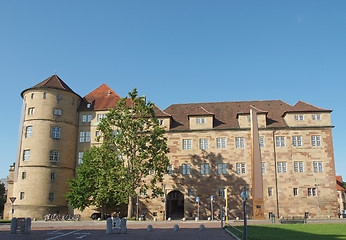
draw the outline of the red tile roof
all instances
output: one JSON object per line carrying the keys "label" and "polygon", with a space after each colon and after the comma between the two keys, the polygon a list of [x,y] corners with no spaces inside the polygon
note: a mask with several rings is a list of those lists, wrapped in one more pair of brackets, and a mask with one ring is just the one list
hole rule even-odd
{"label": "red tile roof", "polygon": [[337,190],[340,191],[346,191],[346,190],[343,186],[343,184],[342,177],[340,176],[336,176],[336,180]]}
{"label": "red tile roof", "polygon": [[49,88],[63,90],[69,92],[70,92],[79,96],[78,94],[77,94],[64,82],[55,74],[36,85],[23,91],[22,90],[21,96],[23,97],[24,92],[31,89],[42,88]]}
{"label": "red tile roof", "polygon": [[[82,102],[79,108],[79,111],[101,110],[106,110],[110,108],[115,108],[117,103],[120,99],[119,95],[118,95],[110,88],[105,84],[102,84],[102,85],[84,97]],[[92,104],[91,105],[90,108],[87,107],[88,103]]]}
{"label": "red tile roof", "polygon": [[332,110],[320,108],[304,102],[300,100],[292,107],[285,112],[284,115],[287,113],[298,112],[332,112]]}
{"label": "red tile roof", "polygon": [[172,116],[168,114],[162,110],[157,106],[154,104],[153,107],[154,112],[156,117],[170,117]]}
{"label": "red tile roof", "polygon": [[189,130],[188,116],[192,113],[197,109],[203,107],[206,111],[210,113],[214,113],[214,129],[233,129],[239,128],[239,125],[237,117],[238,113],[250,107],[251,105],[256,108],[260,109],[264,112],[268,112],[267,117],[267,127],[287,127],[287,125],[282,117],[283,113],[292,107],[292,106],[280,100],[269,100],[267,101],[253,101],[231,102],[200,103],[184,104],[174,104],[165,109],[164,111],[172,116],[173,119],[171,127],[171,130]]}

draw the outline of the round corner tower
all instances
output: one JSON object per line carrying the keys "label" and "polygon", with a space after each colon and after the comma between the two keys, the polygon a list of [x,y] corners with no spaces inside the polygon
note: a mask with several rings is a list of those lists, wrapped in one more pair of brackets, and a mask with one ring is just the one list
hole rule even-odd
{"label": "round corner tower", "polygon": [[82,98],[66,85],[57,75],[53,75],[42,82],[31,88],[25,90],[20,94],[23,98],[24,108],[23,124],[16,165],[14,174],[13,191],[12,195],[16,198],[14,205],[14,217],[25,217],[38,218],[42,219],[44,215],[57,213],[62,215],[68,213],[68,206],[64,196],[68,190],[67,180],[74,177],[76,153],[76,143],[78,118],[77,109]]}

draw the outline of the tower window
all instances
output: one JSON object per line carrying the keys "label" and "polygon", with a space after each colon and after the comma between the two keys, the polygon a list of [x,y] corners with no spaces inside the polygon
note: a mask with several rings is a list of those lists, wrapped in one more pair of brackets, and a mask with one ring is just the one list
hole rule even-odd
{"label": "tower window", "polygon": [[47,95],[46,91],[44,94],[43,92],[43,99],[46,99]]}
{"label": "tower window", "polygon": [[25,137],[28,138],[32,136],[32,126],[27,126],[26,129],[25,133]]}
{"label": "tower window", "polygon": [[50,151],[50,162],[58,162],[59,160],[59,151]]}
{"label": "tower window", "polygon": [[56,178],[56,174],[57,173],[53,172],[51,174],[51,180],[55,180]]}
{"label": "tower window", "polygon": [[62,114],[62,110],[57,108],[54,108],[53,110],[53,114],[57,116],[61,116]]}
{"label": "tower window", "polygon": [[24,199],[24,192],[20,192],[20,200]]}
{"label": "tower window", "polygon": [[49,200],[52,201],[54,200],[54,193],[49,193]]}
{"label": "tower window", "polygon": [[23,153],[23,161],[29,161],[30,157],[30,150],[24,150]]}
{"label": "tower window", "polygon": [[60,139],[60,128],[58,127],[52,127],[51,130],[51,137],[55,139]]}
{"label": "tower window", "polygon": [[57,101],[60,101],[62,97],[60,96],[62,95],[57,95]]}
{"label": "tower window", "polygon": [[22,179],[26,179],[26,172],[24,172],[26,171],[22,172]]}
{"label": "tower window", "polygon": [[32,108],[28,108],[28,115],[33,115],[35,111],[35,109],[33,106]]}

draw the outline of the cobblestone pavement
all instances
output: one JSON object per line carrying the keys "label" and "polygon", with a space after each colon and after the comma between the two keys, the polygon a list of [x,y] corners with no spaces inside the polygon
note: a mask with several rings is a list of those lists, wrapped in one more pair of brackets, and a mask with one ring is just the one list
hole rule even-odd
{"label": "cobblestone pavement", "polygon": [[[194,240],[232,240],[233,238],[220,227],[220,222],[214,221],[216,222],[198,221],[200,222],[190,221],[184,222],[180,221],[164,222],[152,222],[148,221],[142,222],[133,222],[129,221],[127,225],[128,230],[126,234],[116,234],[106,235],[106,221],[100,221],[60,222],[50,222],[38,221],[36,222],[32,222],[32,230],[30,234],[20,234],[22,233],[12,234],[9,233],[10,225],[0,225],[0,239],[19,240],[19,239],[32,240],[51,240],[58,239],[56,240],[89,239],[96,239],[100,240],[105,239],[117,239],[124,240],[131,239],[142,240],[146,239],[169,240],[189,239]],[[207,228],[203,231],[199,231],[199,227],[202,223]],[[149,224],[153,226],[153,231],[148,233],[147,228]],[[179,225],[179,231],[174,231],[173,229],[175,224]]]}

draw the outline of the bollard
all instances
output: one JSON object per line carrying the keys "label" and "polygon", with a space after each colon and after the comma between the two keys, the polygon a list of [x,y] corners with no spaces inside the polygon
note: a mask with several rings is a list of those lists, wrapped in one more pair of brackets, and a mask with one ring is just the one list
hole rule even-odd
{"label": "bollard", "polygon": [[205,229],[205,227],[202,223],[199,227],[200,232],[201,231],[204,231]]}
{"label": "bollard", "polygon": [[26,218],[25,221],[25,228],[24,233],[31,233],[31,218]]}
{"label": "bollard", "polygon": [[152,225],[148,225],[147,227],[147,231],[150,232],[154,231],[153,230],[153,229]]}
{"label": "bollard", "polygon": [[174,225],[174,231],[179,231],[179,227],[176,223],[176,225]]}
{"label": "bollard", "polygon": [[121,233],[126,233],[127,231],[127,229],[126,224],[127,220],[125,217],[121,219]]}
{"label": "bollard", "polygon": [[17,221],[17,228],[19,228],[19,231],[22,233],[26,232],[25,231],[25,218],[18,218]]}
{"label": "bollard", "polygon": [[107,221],[106,234],[112,234],[112,219],[110,218],[108,218]]}
{"label": "bollard", "polygon": [[199,221],[199,218],[197,217],[195,217],[195,221]]}
{"label": "bollard", "polygon": [[11,234],[15,234],[17,230],[17,218],[12,218],[11,223],[10,232]]}

